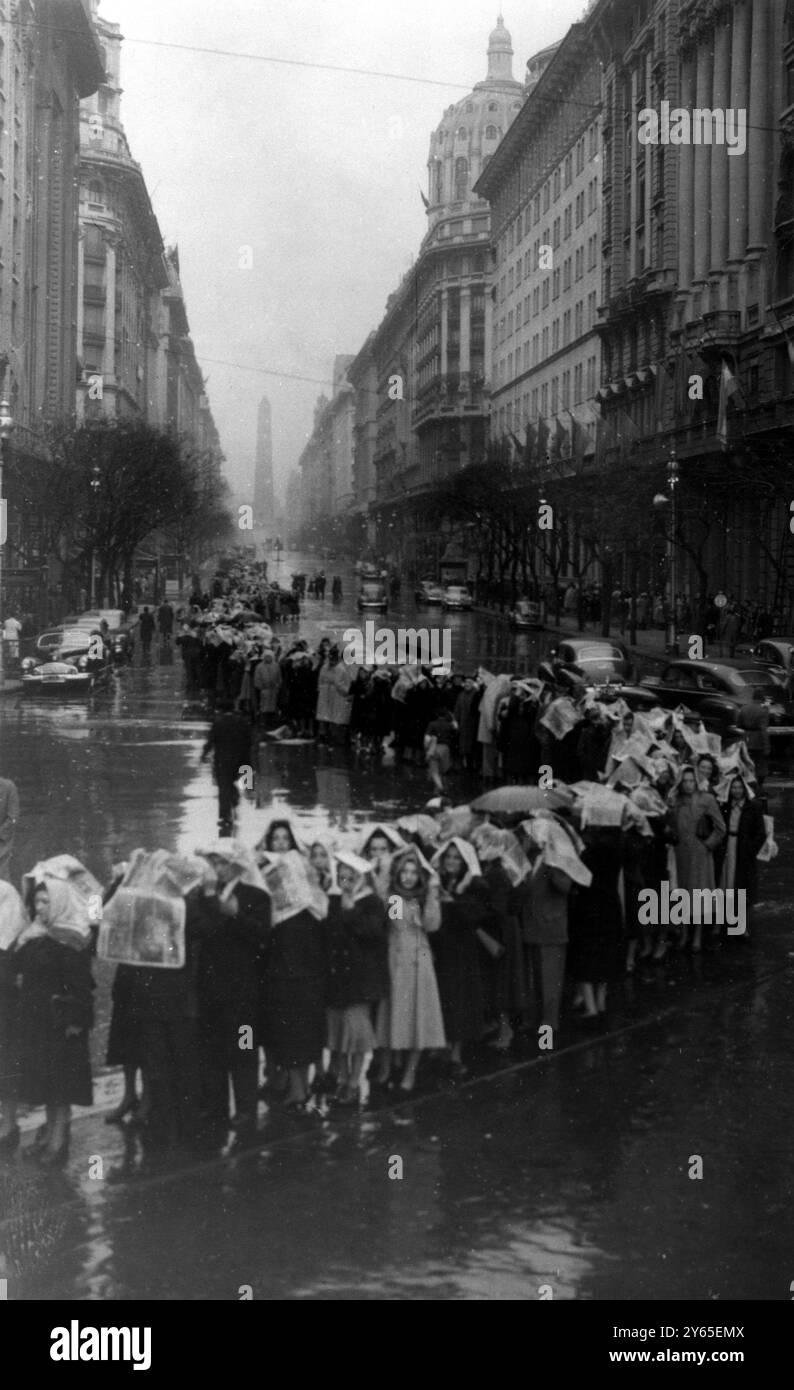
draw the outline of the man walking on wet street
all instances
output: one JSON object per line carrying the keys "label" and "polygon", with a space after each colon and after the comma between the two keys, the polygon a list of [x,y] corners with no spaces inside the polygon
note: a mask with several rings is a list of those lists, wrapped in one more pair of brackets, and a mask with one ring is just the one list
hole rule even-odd
{"label": "man walking on wet street", "polygon": [[211,751],[213,755],[213,773],[218,789],[218,814],[219,836],[226,837],[233,835],[235,809],[239,801],[239,791],[236,784],[242,773],[243,769],[250,766],[252,746],[252,728],[248,718],[234,710],[231,700],[226,699],[219,702],[201,759],[203,763]]}
{"label": "man walking on wet street", "polygon": [[170,643],[174,624],[174,614],[173,609],[166,599],[159,608],[157,617],[161,641],[165,643]]}
{"label": "man walking on wet street", "polygon": [[155,628],[155,620],[148,607],[144,607],[139,619],[139,627],[142,651],[144,658],[148,659],[150,652],[152,639]]}

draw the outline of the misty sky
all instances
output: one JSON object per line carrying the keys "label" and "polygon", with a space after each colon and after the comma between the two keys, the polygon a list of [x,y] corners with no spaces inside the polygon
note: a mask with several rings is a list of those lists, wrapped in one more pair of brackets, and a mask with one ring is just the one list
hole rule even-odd
{"label": "misty sky", "polygon": [[[329,382],[334,354],[356,352],[382,316],[386,301],[417,251],[427,223],[418,190],[425,189],[429,137],[445,110],[486,74],[486,46],[499,6],[486,0],[255,0],[101,0],[100,15],[122,25],[122,115],[134,158],[141,163],[165,241],[178,243],[191,330],[225,453],[229,480],[239,490],[247,489],[253,466],[257,403],[264,393],[272,402],[276,487],[280,491],[310,432],[314,400]],[[584,12],[586,0],[505,1],[504,18],[514,40],[514,76],[522,78],[527,57],[560,37]],[[169,44],[409,75],[435,85],[181,50]],[[253,267],[240,269],[242,247],[252,248]],[[262,368],[315,379],[307,381],[263,374]]]}

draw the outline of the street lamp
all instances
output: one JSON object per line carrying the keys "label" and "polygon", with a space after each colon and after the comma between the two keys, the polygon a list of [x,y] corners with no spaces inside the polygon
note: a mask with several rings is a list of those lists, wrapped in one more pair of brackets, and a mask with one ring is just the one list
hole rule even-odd
{"label": "street lamp", "polygon": [[677,524],[676,490],[679,479],[678,464],[673,444],[667,464],[667,479],[669,496],[665,494],[656,494],[653,499],[653,504],[658,510],[670,505],[670,531],[668,541],[668,565],[670,596],[666,629],[666,649],[669,655],[679,655],[676,612],[677,578],[676,574],[677,562],[676,532]]}
{"label": "street lamp", "polygon": [[[101,484],[100,468],[95,464],[92,468],[90,483],[92,495],[92,512],[95,512],[96,502]],[[91,556],[90,585],[90,597],[89,608],[93,610],[95,603],[95,582],[96,578],[95,555],[95,537],[92,541]]]}
{"label": "street lamp", "polygon": [[[3,547],[7,536],[7,505],[2,493],[3,469],[6,463],[7,449],[14,427],[14,420],[8,400],[4,397],[0,402],[0,622],[5,622],[5,613],[2,574]],[[5,682],[4,664],[4,638],[0,628],[0,690]]]}

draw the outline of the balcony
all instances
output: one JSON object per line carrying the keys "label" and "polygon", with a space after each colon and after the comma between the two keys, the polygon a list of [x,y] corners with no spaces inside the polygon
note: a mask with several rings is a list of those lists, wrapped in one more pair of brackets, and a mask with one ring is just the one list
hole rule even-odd
{"label": "balcony", "polygon": [[740,311],[736,310],[707,311],[703,316],[703,331],[710,336],[708,346],[733,346],[737,341],[740,333],[741,319]]}
{"label": "balcony", "polygon": [[91,285],[85,284],[83,292],[84,301],[86,304],[99,305],[105,305],[106,301],[106,291],[103,286]]}

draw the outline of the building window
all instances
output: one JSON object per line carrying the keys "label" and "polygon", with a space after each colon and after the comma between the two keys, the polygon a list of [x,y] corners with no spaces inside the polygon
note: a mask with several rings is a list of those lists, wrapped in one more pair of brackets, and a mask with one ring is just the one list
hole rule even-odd
{"label": "building window", "polygon": [[556,203],[561,194],[561,171],[558,167],[553,176],[553,199]]}
{"label": "building window", "polygon": [[88,200],[90,205],[98,207],[104,207],[104,197],[102,184],[99,181],[93,180],[88,184]]}
{"label": "building window", "polygon": [[468,132],[466,126],[461,126],[456,133],[457,138],[462,140],[468,138]]}
{"label": "building window", "polygon": [[564,187],[568,188],[572,182],[573,172],[573,159],[571,154],[568,154],[565,159],[564,164]]}
{"label": "building window", "polygon": [[469,169],[468,160],[462,156],[455,159],[455,176],[454,201],[462,201],[467,197]]}
{"label": "building window", "polygon": [[498,131],[495,125],[491,124],[486,127],[485,134],[485,138],[489,140],[496,140],[498,137]]}

